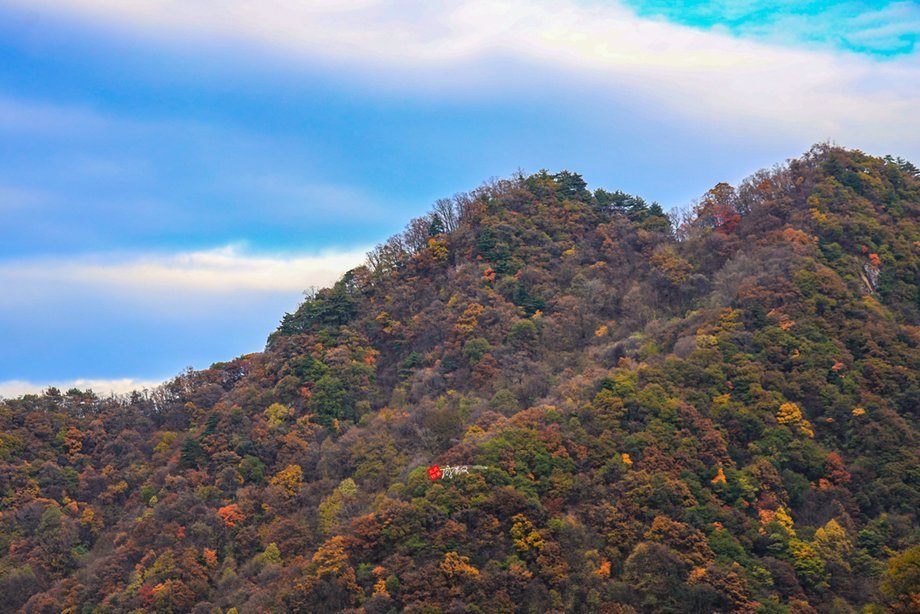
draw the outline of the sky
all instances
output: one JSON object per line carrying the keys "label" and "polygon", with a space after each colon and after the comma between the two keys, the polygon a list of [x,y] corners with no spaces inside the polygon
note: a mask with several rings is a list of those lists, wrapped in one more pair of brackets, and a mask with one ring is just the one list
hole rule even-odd
{"label": "sky", "polygon": [[565,169],[581,173],[591,186],[624,190],[670,207],[686,206],[718,181],[734,182],[825,141],[920,162],[920,44],[920,2],[854,1],[432,0],[0,0],[0,397],[75,385],[105,394],[156,385],[182,371],[260,350],[284,313],[296,309],[306,288],[327,285],[438,199],[514,173]]}

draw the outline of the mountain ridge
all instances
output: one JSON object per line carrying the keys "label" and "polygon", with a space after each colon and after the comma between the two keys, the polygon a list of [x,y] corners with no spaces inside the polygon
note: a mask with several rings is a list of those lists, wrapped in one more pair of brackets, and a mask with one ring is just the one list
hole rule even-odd
{"label": "mountain ridge", "polygon": [[[658,205],[621,192],[590,191],[577,173],[518,175],[445,200],[368,255],[368,261],[285,316],[263,351],[182,375],[152,393],[117,401],[74,390],[0,401],[2,484],[0,598],[27,611],[266,611],[746,611],[783,612],[910,611],[920,600],[913,568],[919,558],[917,417],[920,409],[920,180],[912,163],[819,144],[801,157],[732,185],[719,183],[682,216],[667,217]],[[487,467],[448,479],[431,480],[425,470],[432,464]]]}

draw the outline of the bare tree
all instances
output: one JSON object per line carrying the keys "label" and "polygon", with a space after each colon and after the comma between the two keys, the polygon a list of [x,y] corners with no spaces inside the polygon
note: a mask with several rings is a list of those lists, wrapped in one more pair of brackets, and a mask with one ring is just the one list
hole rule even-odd
{"label": "bare tree", "polygon": [[425,216],[417,218],[413,218],[407,226],[403,234],[405,244],[409,252],[414,254],[425,247],[430,236],[431,218],[430,214]]}
{"label": "bare tree", "polygon": [[435,201],[433,211],[441,220],[445,233],[452,233],[457,227],[459,218],[457,209],[454,201],[450,199],[442,198]]}

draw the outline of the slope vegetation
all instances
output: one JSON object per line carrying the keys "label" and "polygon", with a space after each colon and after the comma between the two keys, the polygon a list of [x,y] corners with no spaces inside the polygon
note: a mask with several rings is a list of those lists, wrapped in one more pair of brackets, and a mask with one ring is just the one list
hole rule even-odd
{"label": "slope vegetation", "polygon": [[920,605],[918,416],[920,400],[920,178],[909,162],[818,145],[800,159],[754,175],[737,187],[717,184],[681,219],[670,219],[655,205],[621,192],[589,191],[579,175],[567,172],[513,177],[446,200],[368,255],[368,263],[312,295],[271,334],[265,351],[180,376],[156,391],[123,399],[101,399],[86,391],[55,391],[0,403],[0,603],[29,612],[238,612],[289,611],[538,612],[796,612],[915,611]]}

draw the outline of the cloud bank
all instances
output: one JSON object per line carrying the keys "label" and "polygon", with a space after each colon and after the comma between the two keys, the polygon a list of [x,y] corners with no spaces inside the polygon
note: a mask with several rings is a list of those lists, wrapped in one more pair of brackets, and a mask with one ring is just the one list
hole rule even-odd
{"label": "cloud bank", "polygon": [[127,378],[109,380],[89,379],[79,379],[67,381],[59,381],[41,384],[22,380],[16,380],[0,381],[0,398],[13,398],[29,394],[39,394],[51,387],[57,388],[62,391],[66,391],[75,388],[82,390],[90,389],[100,396],[124,394],[137,390],[151,389],[163,383],[162,381],[146,380],[138,380]]}
{"label": "cloud bank", "polygon": [[[346,271],[362,263],[367,250],[328,251],[317,254],[263,255],[247,253],[240,245],[229,245],[217,249],[166,254],[111,254],[62,258],[38,258],[29,260],[0,262],[0,286],[26,288],[32,285],[46,288],[74,284],[87,288],[95,288],[104,293],[127,292],[136,296],[151,293],[173,292],[189,295],[210,295],[224,293],[296,293],[313,286],[329,286]],[[0,303],[14,299],[16,293],[9,293]]]}
{"label": "cloud bank", "polygon": [[152,385],[186,367],[204,368],[215,361],[262,349],[267,336],[285,311],[294,310],[303,299],[302,292],[312,286],[329,286],[347,270],[364,262],[365,251],[333,251],[311,254],[254,254],[235,244],[217,249],[174,253],[129,253],[61,258],[36,258],[14,262],[0,260],[0,336],[5,342],[0,348],[0,395],[8,396],[41,391],[50,385],[60,388],[93,388],[97,393],[124,392]]}
{"label": "cloud bank", "polygon": [[[29,10],[64,15],[121,33],[130,32],[156,40],[208,42],[264,52],[288,61],[341,67],[360,80],[417,92],[470,95],[470,87],[484,93],[497,85],[518,83],[516,62],[541,66],[550,78],[573,78],[592,85],[599,97],[636,96],[689,117],[706,120],[719,115],[743,132],[807,134],[810,140],[831,139],[920,155],[917,136],[906,129],[913,110],[920,104],[920,65],[915,54],[883,62],[857,54],[783,47],[738,37],[726,32],[704,31],[659,20],[641,18],[622,4],[560,0],[537,3],[520,0],[469,0],[462,2],[367,0],[349,2],[278,0],[256,3],[240,0],[220,2],[157,0],[129,3],[113,0],[13,0]],[[865,36],[882,26],[872,24]]]}

